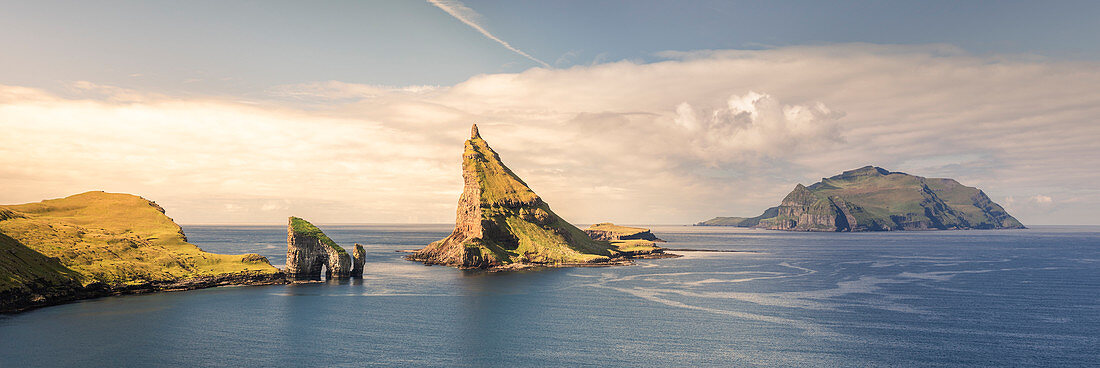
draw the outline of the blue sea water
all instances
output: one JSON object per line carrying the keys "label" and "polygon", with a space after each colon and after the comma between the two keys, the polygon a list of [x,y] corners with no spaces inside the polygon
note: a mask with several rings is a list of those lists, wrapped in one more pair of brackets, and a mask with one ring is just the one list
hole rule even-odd
{"label": "blue sea water", "polygon": [[[338,244],[366,244],[368,259],[363,280],[312,284],[217,288],[194,291],[102,298],[0,317],[0,367],[166,366],[467,366],[471,367],[578,366],[781,366],[909,367],[1100,366],[1100,227],[1039,227],[1024,230],[863,233],[801,233],[710,227],[653,227],[669,247],[752,251],[748,252],[684,252],[683,258],[642,260],[635,266],[555,269],[527,272],[487,273],[426,266],[403,260],[397,250],[414,249],[447,235],[449,225],[368,225],[360,226],[321,226]],[[279,266],[285,262],[285,227],[186,226],[188,239],[206,250],[221,253],[260,253]]]}

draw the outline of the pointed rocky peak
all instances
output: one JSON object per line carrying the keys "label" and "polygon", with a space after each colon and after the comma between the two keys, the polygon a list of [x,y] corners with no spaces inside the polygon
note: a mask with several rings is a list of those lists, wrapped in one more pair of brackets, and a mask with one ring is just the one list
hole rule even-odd
{"label": "pointed rocky peak", "polygon": [[476,123],[472,124],[471,131],[471,135],[470,139],[481,139]]}
{"label": "pointed rocky peak", "polygon": [[[524,204],[532,204],[542,200],[523,181],[504,164],[497,153],[490,147],[486,141],[476,134],[476,124],[474,128],[475,137],[466,141],[463,157],[463,175],[466,187],[464,192],[478,191],[477,196],[482,203],[493,203],[508,206],[516,206]],[[478,188],[471,188],[476,184]]]}
{"label": "pointed rocky peak", "polygon": [[781,203],[781,206],[785,206],[804,205],[812,203],[815,201],[815,196],[812,191],[802,184],[797,184],[795,188],[785,197]]}

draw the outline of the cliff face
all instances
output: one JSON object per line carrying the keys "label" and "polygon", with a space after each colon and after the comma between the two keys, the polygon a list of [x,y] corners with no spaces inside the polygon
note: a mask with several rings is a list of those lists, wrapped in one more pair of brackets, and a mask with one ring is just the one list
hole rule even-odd
{"label": "cliff face", "polygon": [[981,190],[965,186],[952,179],[927,178],[889,171],[876,167],[868,166],[831,177],[807,187],[800,184],[776,207],[755,218],[718,218],[702,222],[697,225],[720,225],[801,231],[870,231],[903,230],[990,229],[1024,228],[1022,224],[993,202]]}
{"label": "cliff face", "polygon": [[[287,257],[286,272],[289,277],[298,280],[319,280],[323,269],[326,279],[336,279],[353,277],[353,259],[347,252],[324,234],[320,229],[303,219],[291,216],[288,221],[287,234]],[[355,263],[358,267],[358,276],[362,275],[363,258],[359,258],[362,247],[357,244]],[[361,254],[365,258],[365,251]]]}
{"label": "cliff face", "polygon": [[[827,198],[820,198],[816,196],[800,183],[793,191],[786,196],[778,207],[777,218],[769,223],[768,229],[809,231],[835,231],[838,227],[838,212],[835,204]],[[847,227],[842,222],[841,226]]]}
{"label": "cliff face", "polygon": [[255,254],[225,255],[208,253],[187,242],[180,227],[164,214],[164,209],[155,203],[134,195],[100,192],[89,192],[68,197],[27,204],[0,206],[0,311],[16,310],[90,297],[114,294],[197,288],[228,282],[241,283],[283,283],[283,275],[263,257]]}
{"label": "cliff face", "polygon": [[595,241],[579,229],[560,218],[524,182],[502,163],[499,157],[481,137],[475,124],[471,130],[471,138],[466,141],[463,156],[463,191],[459,200],[454,231],[446,238],[433,243],[407,257],[411,260],[467,268],[487,268],[519,263],[526,264],[590,263],[607,261],[615,254],[607,242]]}

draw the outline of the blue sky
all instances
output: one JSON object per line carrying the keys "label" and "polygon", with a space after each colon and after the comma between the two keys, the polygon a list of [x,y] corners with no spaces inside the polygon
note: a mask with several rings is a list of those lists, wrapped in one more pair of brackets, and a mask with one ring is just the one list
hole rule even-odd
{"label": "blue sky", "polygon": [[92,190],[135,193],[157,201],[182,223],[282,223],[290,213],[323,223],[452,221],[461,183],[458,157],[470,123],[479,122],[482,134],[515,170],[566,219],[580,223],[686,224],[717,216],[754,215],[778,202],[792,187],[869,164],[930,177],[951,177],[980,188],[1026,224],[1098,224],[1100,165],[1100,30],[1098,2],[983,2],[467,1],[202,1],[0,2],[0,188],[0,203],[24,203]]}
{"label": "blue sky", "polygon": [[[425,1],[190,1],[184,2],[146,1],[8,1],[2,3],[0,46],[10,56],[0,60],[0,78],[9,83],[55,88],[58,81],[78,80],[183,93],[245,94],[274,85],[325,80],[387,85],[452,85],[480,73],[517,72],[537,65],[491,42]],[[669,50],[754,49],[781,46],[860,42],[883,44],[952,44],[974,53],[1034,54],[1052,58],[1094,60],[1100,56],[1100,30],[1095,19],[1100,10],[1098,2],[974,1],[925,1],[903,2],[863,1],[683,1],[471,1],[463,3],[479,13],[488,31],[558,68],[619,60],[656,61],[658,52]]]}

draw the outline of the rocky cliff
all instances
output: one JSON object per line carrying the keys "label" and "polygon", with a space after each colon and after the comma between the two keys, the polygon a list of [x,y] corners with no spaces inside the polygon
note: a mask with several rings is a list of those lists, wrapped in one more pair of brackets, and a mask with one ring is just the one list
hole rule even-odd
{"label": "rocky cliff", "polygon": [[89,192],[68,197],[27,204],[0,206],[0,311],[13,311],[103,295],[189,289],[228,284],[265,284],[285,282],[281,272],[270,265],[264,257],[255,254],[237,255],[222,255],[205,252],[188,242],[180,227],[164,214],[164,209],[155,203],[134,195],[100,192]]}
{"label": "rocky cliff", "polygon": [[458,204],[455,228],[449,236],[409,255],[408,259],[433,264],[449,265],[464,268],[489,268],[520,264],[536,264],[545,265],[606,262],[621,254],[613,250],[610,243],[593,240],[584,232],[557,216],[546,203],[503,163],[498,156],[481,137],[475,124],[471,130],[471,138],[466,141],[462,161],[464,187]]}
{"label": "rocky cliff", "polygon": [[1003,229],[1024,228],[1024,226],[977,188],[965,186],[952,179],[928,178],[890,171],[878,167],[868,166],[827,178],[808,187],[798,184],[777,207],[770,208],[761,215],[753,218],[721,217],[696,224],[707,226],[733,226],[800,231],[867,231],[973,229]]}
{"label": "rocky cliff", "polygon": [[[291,216],[288,220],[287,233],[287,255],[286,272],[288,276],[296,280],[319,280],[323,271],[326,279],[337,279],[353,277],[353,258],[340,246],[323,233],[320,229],[303,219]],[[356,258],[354,262],[358,269],[358,275],[362,276],[362,267],[365,256],[365,251],[361,255],[362,247],[356,244]]]}
{"label": "rocky cliff", "polygon": [[356,277],[360,278],[363,276],[366,253],[364,247],[357,243],[354,246],[355,250],[353,256],[353,265],[350,277]]}

